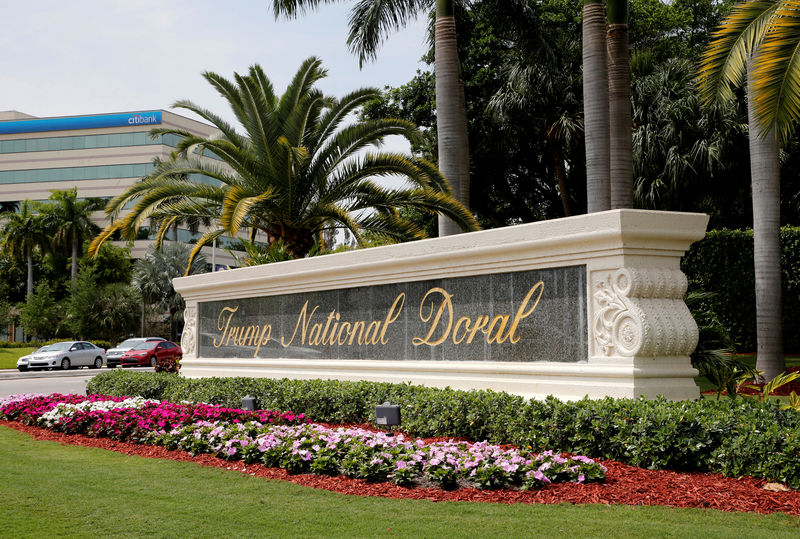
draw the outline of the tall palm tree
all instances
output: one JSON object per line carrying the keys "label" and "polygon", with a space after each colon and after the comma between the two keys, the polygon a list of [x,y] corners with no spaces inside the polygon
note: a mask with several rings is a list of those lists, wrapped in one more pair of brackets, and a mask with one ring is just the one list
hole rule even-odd
{"label": "tall palm tree", "polygon": [[610,156],[609,129],[609,91],[608,82],[605,9],[601,0],[585,0],[583,10],[582,33],[584,125],[586,156],[587,209],[589,213],[611,209],[610,178],[609,162]]}
{"label": "tall palm tree", "polygon": [[610,179],[611,177],[610,192],[611,208],[633,208],[632,122],[631,115],[631,95],[630,66],[628,44],[628,0],[608,0],[607,7],[608,26],[607,30],[609,107]]}
{"label": "tall palm tree", "polygon": [[757,369],[762,371],[768,380],[785,370],[782,340],[782,309],[779,234],[780,206],[780,172],[778,156],[778,136],[787,137],[797,116],[797,98],[800,93],[800,64],[783,54],[800,46],[800,23],[797,3],[783,0],[754,0],[737,4],[716,31],[708,48],[704,54],[699,74],[701,92],[707,102],[732,97],[732,86],[740,86],[747,80],[754,238],[754,262],[756,297]]}
{"label": "tall palm tree", "polygon": [[[111,201],[105,211],[116,218],[127,204],[134,204],[129,214],[113,222],[96,237],[89,249],[92,254],[118,229],[125,238],[134,238],[138,227],[151,219],[160,223],[157,244],[176,220],[208,218],[215,224],[198,239],[191,258],[205,245],[222,235],[235,236],[241,230],[249,230],[251,241],[259,230],[272,242],[282,240],[293,256],[305,257],[323,231],[333,228],[348,230],[361,243],[363,230],[397,241],[425,237],[421,228],[397,210],[412,209],[447,215],[467,231],[479,228],[471,214],[452,197],[451,189],[436,167],[424,160],[393,153],[360,153],[393,134],[413,139],[419,131],[407,121],[388,119],[360,121],[342,127],[344,120],[361,105],[379,95],[378,89],[359,89],[339,99],[326,97],[313,85],[327,74],[318,59],[312,57],[305,61],[282,96],[278,96],[260,66],[253,66],[247,75],[236,74],[233,82],[211,72],[203,75],[228,102],[245,131],[240,133],[216,114],[185,100],[173,105],[194,112],[217,127],[220,135],[201,137],[179,129],[166,128],[153,130],[154,135],[170,133],[183,137],[173,158],[157,166],[152,173]],[[396,174],[405,178],[410,187],[383,188],[371,178]],[[195,151],[214,153],[223,162],[197,157]]]}
{"label": "tall palm tree", "polygon": [[92,212],[99,211],[105,207],[105,201],[100,198],[88,198],[81,200],[77,200],[77,187],[62,191],[60,190],[53,191],[49,199],[52,203],[44,203],[39,206],[45,228],[51,233],[54,247],[64,247],[69,249],[71,258],[71,282],[75,282],[77,276],[78,262],[83,244],[86,240],[95,236],[101,230],[91,219]]}
{"label": "tall palm tree", "polygon": [[1,248],[4,252],[14,257],[25,259],[27,263],[27,280],[26,297],[30,297],[33,292],[33,254],[35,250],[45,248],[49,243],[49,238],[43,226],[41,216],[33,212],[30,201],[24,200],[18,212],[7,212],[2,214],[3,227]]}
{"label": "tall palm tree", "polygon": [[[454,198],[469,209],[470,188],[469,145],[463,80],[460,71],[454,10],[459,0],[357,0],[352,10],[349,23],[348,47],[358,55],[361,66],[368,59],[374,59],[380,46],[389,32],[396,31],[421,12],[428,11],[435,6],[435,29],[434,34],[436,103],[438,146],[438,167],[450,183]],[[273,9],[276,15],[294,16],[306,9],[316,8],[319,4],[332,3],[338,0],[273,0]],[[461,233],[457,223],[440,215],[439,222],[439,236]]]}

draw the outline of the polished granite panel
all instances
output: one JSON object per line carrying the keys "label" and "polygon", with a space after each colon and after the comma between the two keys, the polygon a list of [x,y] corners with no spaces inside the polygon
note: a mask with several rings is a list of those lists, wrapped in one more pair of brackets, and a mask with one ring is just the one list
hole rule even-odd
{"label": "polished granite panel", "polygon": [[237,357],[328,359],[373,359],[582,362],[587,360],[586,266],[569,267],[352,288],[338,290],[199,303],[199,357]]}

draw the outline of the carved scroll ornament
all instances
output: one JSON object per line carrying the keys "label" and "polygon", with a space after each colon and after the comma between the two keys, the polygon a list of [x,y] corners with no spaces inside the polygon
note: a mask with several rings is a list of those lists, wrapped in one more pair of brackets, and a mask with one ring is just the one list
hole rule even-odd
{"label": "carved scroll ornament", "polygon": [[687,285],[686,277],[681,271],[657,268],[624,268],[615,271],[595,272],[593,279],[594,318],[593,323],[595,354],[609,356],[678,356],[689,355],[696,346],[698,338],[697,327],[683,300]]}

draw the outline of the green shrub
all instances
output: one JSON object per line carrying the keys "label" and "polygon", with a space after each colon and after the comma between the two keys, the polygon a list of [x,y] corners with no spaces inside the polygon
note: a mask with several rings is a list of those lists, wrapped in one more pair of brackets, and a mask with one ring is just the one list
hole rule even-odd
{"label": "green shrub", "polygon": [[[681,267],[689,280],[689,290],[699,290],[711,292],[712,296],[703,300],[697,308],[692,310],[693,314],[699,309],[710,312],[727,328],[739,352],[754,352],[756,346],[755,327],[755,304],[752,230],[722,230],[708,231],[704,240],[694,243],[682,261]],[[781,231],[784,346],[787,351],[800,351],[800,335],[796,313],[800,311],[800,228],[783,227]]]}
{"label": "green shrub", "polygon": [[[0,341],[0,348],[28,348],[26,347],[38,348],[42,346],[64,341],[71,340],[66,338],[60,338],[58,339],[53,339],[46,341],[28,341],[30,342],[16,341],[12,342],[6,341]],[[107,341],[89,339],[89,341],[93,343],[97,346],[106,350],[113,347],[111,343]]]}
{"label": "green shrub", "polygon": [[188,400],[238,407],[244,395],[256,396],[260,407],[302,412],[315,421],[333,423],[362,423],[374,420],[374,406],[385,401],[401,404],[402,429],[411,435],[429,437],[449,437],[516,445],[538,451],[549,449],[615,460],[647,468],[709,471],[734,476],[747,475],[785,482],[793,488],[800,488],[800,414],[792,410],[783,410],[773,401],[762,403],[751,399],[723,400],[707,399],[673,402],[662,400],[605,399],[564,402],[552,397],[542,401],[527,401],[521,397],[493,391],[465,391],[390,383],[250,378],[221,378],[187,379],[175,375],[117,370],[100,374],[89,382],[89,392],[121,396],[141,396],[173,401]]}

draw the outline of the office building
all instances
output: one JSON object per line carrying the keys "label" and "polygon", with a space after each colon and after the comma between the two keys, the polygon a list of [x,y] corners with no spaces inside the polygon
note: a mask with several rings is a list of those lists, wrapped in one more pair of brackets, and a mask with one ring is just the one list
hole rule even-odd
{"label": "office building", "polygon": [[[153,170],[155,157],[166,161],[177,146],[180,137],[173,135],[150,136],[150,130],[155,127],[177,128],[205,136],[212,134],[216,129],[204,123],[163,110],[149,110],[136,112],[41,118],[15,111],[0,112],[0,202],[21,201],[25,199],[43,201],[48,199],[53,190],[64,190],[76,187],[79,198],[100,197],[109,200],[123,191]],[[209,261],[213,258],[218,266],[234,265],[234,258],[220,244],[219,248],[205,247],[204,251]],[[133,258],[141,257],[152,242],[155,232],[143,228],[131,251]],[[191,243],[201,234],[178,228],[178,240]],[[92,217],[102,229],[110,222],[104,212],[98,212]]]}

